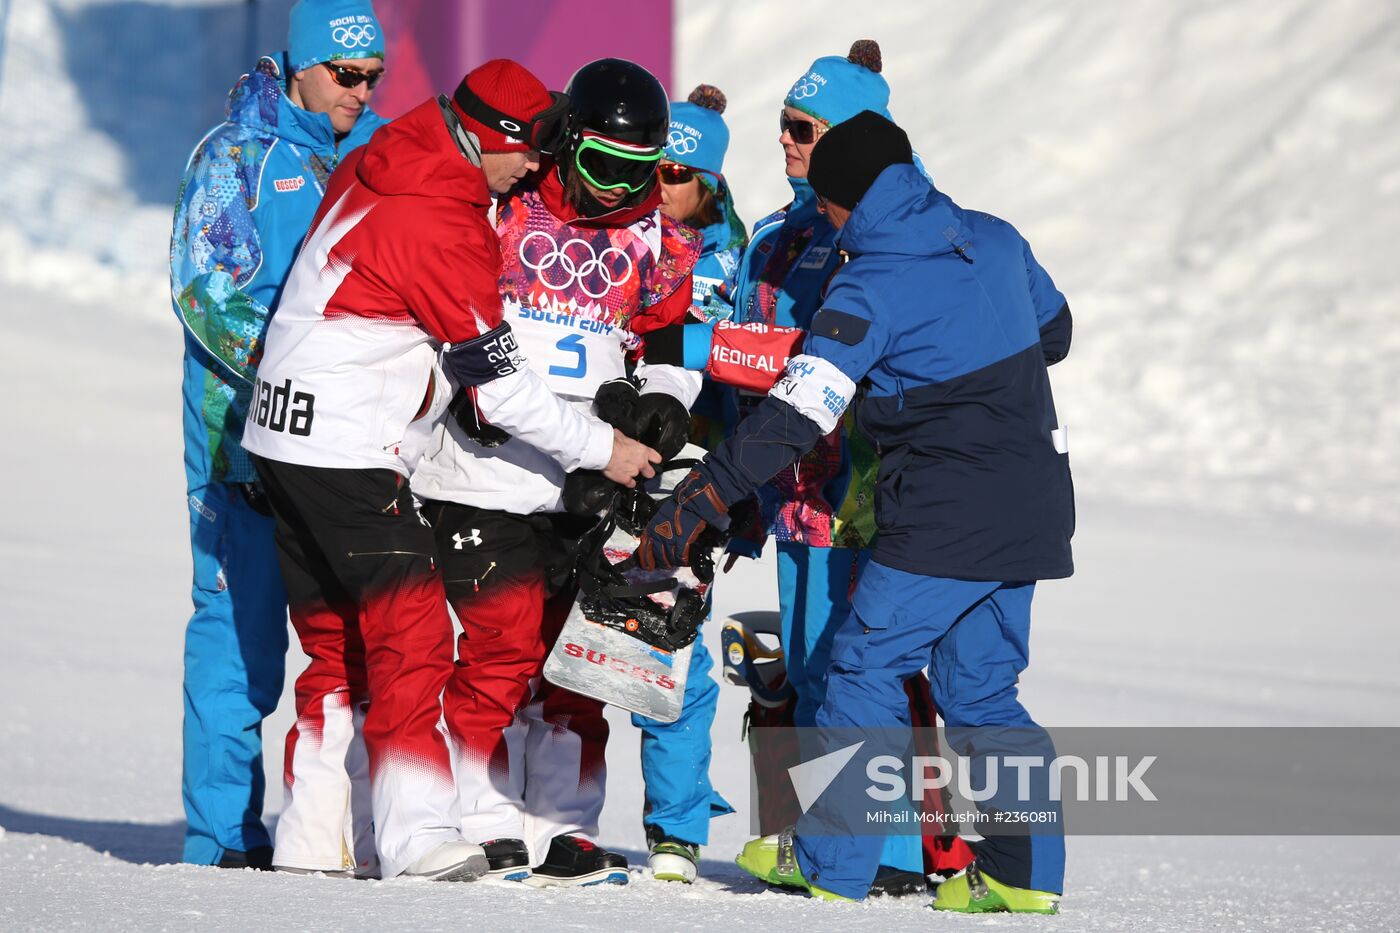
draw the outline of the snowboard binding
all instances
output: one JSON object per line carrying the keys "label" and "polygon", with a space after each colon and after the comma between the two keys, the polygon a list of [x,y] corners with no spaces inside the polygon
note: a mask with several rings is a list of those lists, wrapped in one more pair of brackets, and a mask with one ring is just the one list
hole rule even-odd
{"label": "snowboard binding", "polygon": [[712,559],[697,567],[642,571],[631,558],[637,547],[637,534],[659,506],[651,495],[669,493],[696,461],[692,459],[659,464],[660,479],[651,481],[650,490],[620,490],[581,538],[574,567],[579,594],[544,665],[544,676],[553,684],[662,723],[675,722],[681,714],[690,661],[699,630],[709,611],[708,584],[714,575]]}
{"label": "snowboard binding", "polygon": [[728,683],[749,688],[753,702],[762,707],[773,709],[785,706],[794,698],[793,688],[788,681],[783,650],[779,642],[782,621],[777,613],[756,611],[737,614],[724,623],[721,634],[723,653],[723,679]]}
{"label": "snowboard binding", "polygon": [[[667,653],[678,651],[694,641],[710,607],[703,590],[714,578],[713,548],[723,543],[722,532],[708,528],[695,565],[690,569],[701,586],[693,587],[679,583],[672,571],[639,572],[629,554],[616,563],[609,559],[609,539],[619,530],[636,538],[658,509],[657,500],[640,486],[620,491],[594,527],[582,538],[577,569],[580,591],[579,605],[588,621],[621,631]],[[700,462],[694,458],[670,460],[657,466],[658,475],[678,472],[683,475]],[[661,594],[672,595],[672,599],[656,598]]]}

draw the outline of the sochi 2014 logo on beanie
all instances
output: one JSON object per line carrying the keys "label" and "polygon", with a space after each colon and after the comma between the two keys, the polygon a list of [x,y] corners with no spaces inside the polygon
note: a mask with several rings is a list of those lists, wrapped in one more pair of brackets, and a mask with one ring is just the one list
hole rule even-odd
{"label": "sochi 2014 logo on beanie", "polygon": [[798,79],[790,89],[788,93],[788,98],[797,101],[805,100],[817,95],[827,82],[824,76],[814,70],[808,72]]}
{"label": "sochi 2014 logo on beanie", "polygon": [[682,157],[695,153],[701,144],[704,134],[694,127],[673,119],[670,123],[670,129],[665,146],[668,157]]}
{"label": "sochi 2014 logo on beanie", "polygon": [[784,101],[785,105],[793,107],[834,126],[865,110],[872,110],[888,118],[889,86],[881,74],[882,62],[878,45],[872,40],[857,40],[847,56],[826,56],[816,59],[791,87]]}
{"label": "sochi 2014 logo on beanie", "polygon": [[725,101],[721,91],[709,85],[700,85],[686,101],[672,103],[665,157],[670,160],[717,176],[721,175],[729,134],[722,117]]}
{"label": "sochi 2014 logo on beanie", "polygon": [[297,0],[290,13],[289,58],[294,70],[300,71],[319,63],[339,59],[384,58],[385,41],[382,27],[369,0]]}

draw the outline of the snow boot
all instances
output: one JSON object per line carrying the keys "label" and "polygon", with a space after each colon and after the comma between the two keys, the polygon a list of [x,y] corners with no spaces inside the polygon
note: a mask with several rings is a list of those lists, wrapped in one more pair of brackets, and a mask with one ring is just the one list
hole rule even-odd
{"label": "snow boot", "polygon": [[554,837],[544,863],[534,868],[526,883],[537,887],[560,886],[588,886],[602,884],[628,884],[628,864],[624,856],[606,850],[582,836],[567,834]]}
{"label": "snow boot", "polygon": [[263,871],[272,871],[273,848],[269,846],[257,846],[246,851],[230,849],[225,849],[215,867],[223,868],[244,869],[251,869]]}
{"label": "snow boot", "polygon": [[281,873],[314,876],[321,876],[331,878],[356,878],[354,870],[321,870],[273,864],[272,870]]}
{"label": "snow boot", "polygon": [[488,861],[490,877],[497,880],[508,881],[523,881],[529,878],[531,874],[528,848],[525,842],[519,839],[504,838],[491,840],[481,844]]}
{"label": "snow boot", "polygon": [[850,901],[851,899],[823,889],[806,880],[797,861],[793,847],[794,837],[792,827],[778,834],[760,837],[747,843],[736,858],[736,864],[756,877],[772,885],[807,891],[814,898],[829,901]]}
{"label": "snow boot", "polygon": [[647,838],[650,852],[648,863],[655,878],[664,881],[673,881],[691,884],[698,875],[699,846],[667,835],[655,826],[647,826]]}
{"label": "snow boot", "polygon": [[489,862],[481,846],[461,841],[453,841],[440,844],[413,862],[400,876],[407,878],[423,878],[434,881],[473,881],[489,873]]}
{"label": "snow boot", "polygon": [[1060,894],[1009,886],[980,871],[974,861],[961,873],[942,883],[937,889],[933,909],[968,913],[997,912],[1001,911],[1027,913],[1057,914]]}
{"label": "snow boot", "polygon": [[918,872],[902,870],[881,864],[877,870],[876,875],[869,888],[868,897],[891,897],[895,898],[919,895],[924,897],[929,893],[928,878]]}

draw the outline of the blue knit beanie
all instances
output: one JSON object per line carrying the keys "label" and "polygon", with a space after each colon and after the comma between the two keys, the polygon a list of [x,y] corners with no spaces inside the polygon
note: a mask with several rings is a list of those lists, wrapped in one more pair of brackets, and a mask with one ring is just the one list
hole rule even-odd
{"label": "blue knit beanie", "polygon": [[727,104],[724,94],[712,85],[702,84],[693,91],[685,102],[671,104],[670,127],[665,149],[665,157],[671,161],[721,175],[725,155],[729,141],[729,132],[722,116]]}
{"label": "blue knit beanie", "polygon": [[340,59],[384,58],[385,43],[383,30],[369,0],[299,0],[290,10],[289,57],[292,69],[299,72],[318,63]]}
{"label": "blue knit beanie", "polygon": [[828,56],[817,59],[790,89],[784,101],[785,105],[796,108],[833,126],[846,120],[865,110],[872,110],[889,119],[889,86],[881,74],[882,63],[879,45],[873,40],[859,40],[853,44],[847,57]]}

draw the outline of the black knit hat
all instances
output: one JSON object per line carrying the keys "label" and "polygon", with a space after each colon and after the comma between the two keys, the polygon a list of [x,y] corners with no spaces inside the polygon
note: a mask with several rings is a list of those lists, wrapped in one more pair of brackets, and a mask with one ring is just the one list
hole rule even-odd
{"label": "black knit hat", "polygon": [[848,209],[853,209],[882,172],[892,164],[913,164],[913,152],[907,135],[900,127],[874,111],[866,110],[836,125],[821,137],[811,153],[807,179],[818,196]]}

